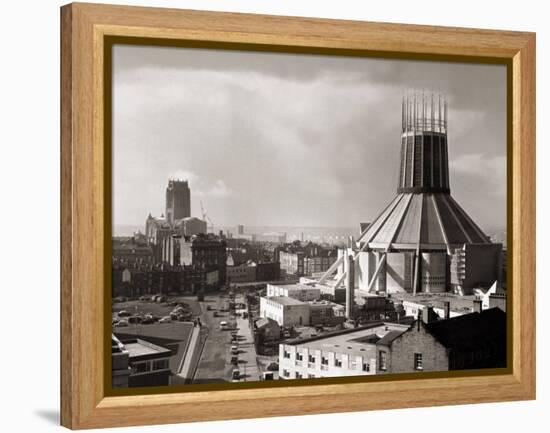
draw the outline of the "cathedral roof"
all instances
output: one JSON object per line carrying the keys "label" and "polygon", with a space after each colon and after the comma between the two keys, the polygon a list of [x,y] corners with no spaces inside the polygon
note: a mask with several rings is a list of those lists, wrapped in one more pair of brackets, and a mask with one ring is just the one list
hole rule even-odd
{"label": "cathedral roof", "polygon": [[448,193],[400,193],[394,199],[386,208],[362,234],[359,240],[363,245],[367,241],[369,248],[380,249],[426,249],[445,250],[449,251],[464,244],[486,244],[491,243],[489,239],[460,206]]}

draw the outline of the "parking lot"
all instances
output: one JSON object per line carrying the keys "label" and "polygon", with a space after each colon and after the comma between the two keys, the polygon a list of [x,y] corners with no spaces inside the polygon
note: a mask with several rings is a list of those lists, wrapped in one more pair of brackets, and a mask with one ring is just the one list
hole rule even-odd
{"label": "parking lot", "polygon": [[[171,350],[173,354],[170,359],[170,370],[177,375],[182,367],[188,346],[194,327],[193,318],[200,317],[201,311],[199,303],[191,297],[170,298],[167,302],[155,302],[148,300],[134,300],[112,303],[112,309],[113,323],[117,320],[123,320],[128,324],[124,326],[113,325],[113,332],[122,340],[137,338],[142,338]],[[177,307],[180,302],[189,314],[190,319],[185,321],[171,320],[161,323],[160,319],[167,316]],[[144,318],[149,316],[157,319],[145,322],[136,320],[128,323],[129,317]],[[173,384],[182,382],[178,376],[173,376]],[[125,312],[130,315],[118,316],[121,311]]]}
{"label": "parking lot", "polygon": [[[156,302],[149,300],[130,300],[122,302],[116,302],[112,304],[112,311],[113,319],[122,319],[128,321],[128,317],[135,316],[140,316],[151,315],[157,318],[169,316],[172,311],[177,307],[177,304],[183,304],[184,308],[188,311],[191,317],[195,317],[200,316],[201,312],[200,306],[195,297],[172,297],[164,302]],[[128,312],[129,316],[124,317],[120,317],[119,314],[122,311]]]}

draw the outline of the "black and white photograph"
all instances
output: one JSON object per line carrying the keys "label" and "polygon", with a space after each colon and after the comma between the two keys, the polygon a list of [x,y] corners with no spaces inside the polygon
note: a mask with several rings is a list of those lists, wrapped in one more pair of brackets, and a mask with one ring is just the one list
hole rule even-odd
{"label": "black and white photograph", "polygon": [[119,44],[112,48],[112,388],[123,388],[308,379],[507,368],[507,70],[506,65],[383,58]]}

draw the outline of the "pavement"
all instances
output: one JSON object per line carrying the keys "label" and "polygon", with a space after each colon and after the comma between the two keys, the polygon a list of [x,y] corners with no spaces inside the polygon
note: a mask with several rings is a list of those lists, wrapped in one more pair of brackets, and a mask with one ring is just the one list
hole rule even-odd
{"label": "pavement", "polygon": [[[239,345],[239,362],[238,366],[243,381],[256,381],[260,380],[261,371],[258,365],[257,359],[257,355],[254,343],[254,339],[252,331],[249,325],[248,319],[243,319],[241,314],[247,310],[243,309],[241,310],[237,310],[236,325],[240,337],[238,347]],[[237,296],[235,300],[238,303],[245,303],[245,300],[243,296]]]}

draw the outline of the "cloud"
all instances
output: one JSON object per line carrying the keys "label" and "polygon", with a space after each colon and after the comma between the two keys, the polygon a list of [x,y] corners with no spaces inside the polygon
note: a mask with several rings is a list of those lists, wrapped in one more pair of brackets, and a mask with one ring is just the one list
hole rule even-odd
{"label": "cloud", "polygon": [[215,184],[216,185],[212,186],[208,191],[207,189],[206,195],[209,195],[215,197],[227,197],[233,194],[233,191],[229,188],[227,186],[223,181],[218,179]]}
{"label": "cloud", "polygon": [[[189,179],[194,211],[199,211],[201,199],[216,224],[354,226],[358,221],[374,219],[396,192],[399,161],[401,98],[406,87],[433,88],[448,94],[450,99],[449,157],[452,171],[451,189],[463,195],[466,207],[482,206],[502,196],[505,161],[505,74],[491,66],[320,56],[291,55],[215,50],[169,49],[117,46],[114,61],[113,185],[116,192],[113,207],[120,222],[141,221],[148,212],[163,208],[164,190],[168,177]],[[488,213],[503,221],[502,207],[497,203]],[[474,193],[481,184],[486,195]]]}
{"label": "cloud", "polygon": [[168,177],[171,179],[186,180],[190,182],[188,183],[194,183],[198,178],[198,176],[194,173],[190,171],[186,170],[180,170],[182,169],[172,172]]}
{"label": "cloud", "polygon": [[475,153],[462,155],[455,159],[450,161],[450,168],[458,173],[463,174],[481,177],[489,177],[498,178],[499,181],[505,173],[506,163],[506,158],[503,156],[499,156],[489,157],[481,153]]}

